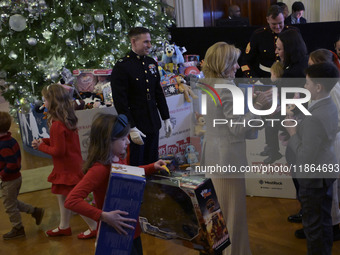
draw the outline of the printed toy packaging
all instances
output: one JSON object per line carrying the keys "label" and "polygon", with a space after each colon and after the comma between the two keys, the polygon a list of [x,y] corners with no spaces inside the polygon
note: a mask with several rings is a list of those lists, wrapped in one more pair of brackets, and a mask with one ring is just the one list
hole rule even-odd
{"label": "printed toy packaging", "polygon": [[[112,164],[112,169],[108,187],[103,207],[103,211],[107,211],[120,210],[129,212],[128,218],[138,219],[139,212],[145,186],[144,169],[142,168],[118,164]],[[121,235],[111,226],[104,222],[100,222],[99,233],[97,238],[96,255],[110,254],[129,255],[131,251],[135,230],[127,230],[128,235]],[[131,225],[134,225],[132,226],[136,227],[136,223]]]}
{"label": "printed toy packaging", "polygon": [[200,177],[202,176],[187,176],[183,175],[179,172],[172,172],[172,176],[161,176],[155,175],[148,177],[148,181],[145,189],[142,207],[140,213],[140,222],[143,232],[165,239],[170,239],[183,245],[198,250],[204,254],[214,254],[220,252],[226,248],[230,243],[227,227],[221,211],[211,179]]}

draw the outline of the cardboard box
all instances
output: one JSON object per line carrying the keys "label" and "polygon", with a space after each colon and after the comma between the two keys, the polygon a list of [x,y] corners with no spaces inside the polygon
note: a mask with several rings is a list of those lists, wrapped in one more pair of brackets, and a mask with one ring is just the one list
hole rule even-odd
{"label": "cardboard box", "polygon": [[140,214],[140,222],[143,232],[165,239],[170,239],[183,245],[198,250],[206,254],[214,254],[221,251],[227,247],[230,243],[227,227],[221,211],[211,179],[203,178],[199,176],[184,176],[175,173],[174,176],[169,177],[153,175],[148,178]]}
{"label": "cardboard box", "polygon": [[[107,211],[120,210],[129,212],[128,218],[138,219],[139,212],[145,186],[144,169],[142,168],[134,167],[126,165],[112,164],[112,170],[106,195],[103,208],[103,211]],[[117,233],[115,229],[104,222],[100,223],[98,238],[97,237],[96,255],[110,254],[121,255],[130,255],[135,230],[127,230],[128,235],[122,235]],[[133,224],[134,228],[137,224]]]}
{"label": "cardboard box", "polygon": [[78,119],[78,123],[77,124],[79,140],[80,142],[81,152],[83,160],[86,160],[88,154],[89,136],[93,120],[99,113],[117,115],[117,111],[116,111],[115,107],[111,106],[112,107],[97,108],[82,110],[75,111],[75,113]]}
{"label": "cardboard box", "polygon": [[78,69],[73,71],[73,76],[76,76],[76,86],[79,92],[88,92],[101,93],[101,86],[108,82],[110,82],[109,79],[112,69]]}

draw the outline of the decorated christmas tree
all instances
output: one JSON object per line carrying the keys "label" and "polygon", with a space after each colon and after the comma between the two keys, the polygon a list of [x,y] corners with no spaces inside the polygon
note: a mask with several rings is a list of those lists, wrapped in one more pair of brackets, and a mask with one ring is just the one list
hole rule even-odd
{"label": "decorated christmas tree", "polygon": [[127,34],[130,28],[136,26],[144,26],[150,29],[154,46],[160,47],[164,40],[170,40],[167,28],[172,25],[173,20],[165,14],[159,0],[32,0],[5,0],[0,2],[0,86],[2,94],[13,107],[12,111],[19,110],[27,112],[40,96],[40,92],[43,86],[60,81],[62,68],[66,68],[70,70],[81,68],[112,68],[115,62],[128,51],[129,45]]}

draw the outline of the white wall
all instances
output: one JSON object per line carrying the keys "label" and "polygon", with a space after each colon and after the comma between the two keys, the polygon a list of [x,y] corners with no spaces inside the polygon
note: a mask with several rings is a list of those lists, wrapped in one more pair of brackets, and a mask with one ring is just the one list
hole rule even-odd
{"label": "white wall", "polygon": [[203,13],[203,0],[176,0],[175,2],[176,16],[176,21],[177,27],[202,27],[204,26]]}

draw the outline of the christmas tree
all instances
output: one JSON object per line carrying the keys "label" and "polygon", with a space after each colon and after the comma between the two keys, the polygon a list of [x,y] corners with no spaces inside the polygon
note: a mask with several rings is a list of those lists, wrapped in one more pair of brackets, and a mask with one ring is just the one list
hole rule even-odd
{"label": "christmas tree", "polygon": [[0,44],[0,86],[3,96],[14,106],[13,111],[19,109],[27,112],[40,96],[40,92],[43,86],[59,81],[61,77],[61,72],[64,67],[70,70],[82,68],[112,68],[115,62],[128,51],[129,45],[127,34],[130,28],[137,26],[143,26],[150,29],[154,45],[160,47],[164,40],[169,40],[169,35],[167,29],[174,22],[163,11],[159,0],[33,0],[5,0],[0,2]]}

